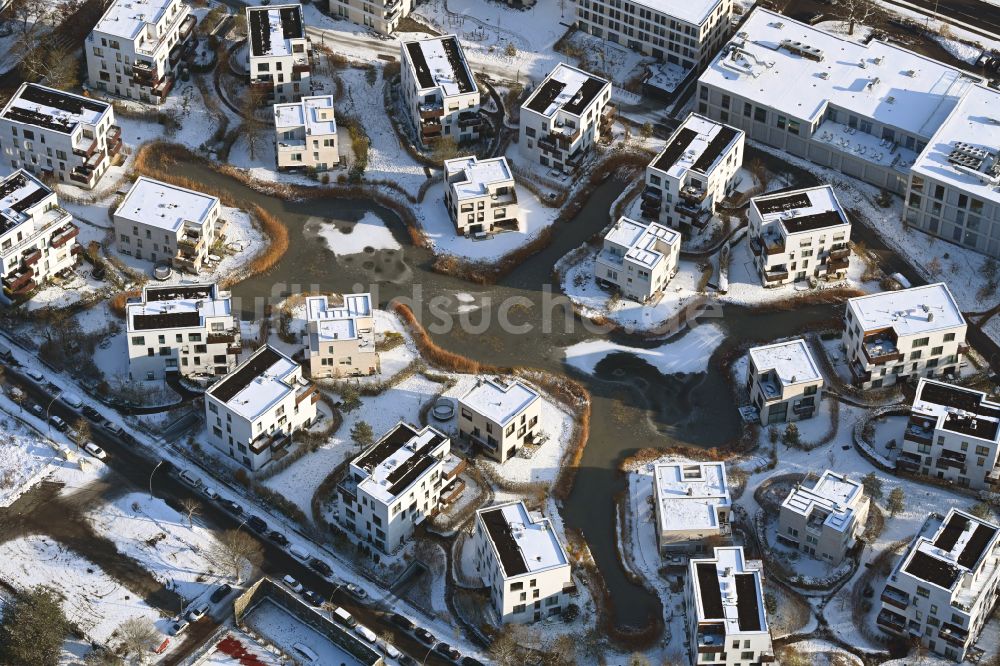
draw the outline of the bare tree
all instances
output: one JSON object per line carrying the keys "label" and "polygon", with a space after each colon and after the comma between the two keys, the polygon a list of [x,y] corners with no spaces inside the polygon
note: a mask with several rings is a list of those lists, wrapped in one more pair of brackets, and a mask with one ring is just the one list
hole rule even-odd
{"label": "bare tree", "polygon": [[848,33],[853,36],[856,24],[875,28],[882,24],[886,17],[884,9],[874,0],[842,0],[838,5],[841,18],[849,23]]}
{"label": "bare tree", "polygon": [[148,619],[141,617],[133,617],[124,621],[116,630],[118,637],[118,652],[127,659],[131,657],[140,662],[144,661],[145,654],[159,642],[160,634]]}
{"label": "bare tree", "polygon": [[28,34],[35,35],[42,20],[49,11],[49,7],[45,0],[15,0],[11,4],[9,10],[9,15],[14,18],[18,25],[18,32],[22,35]]}
{"label": "bare tree", "polygon": [[216,566],[229,572],[235,577],[237,584],[241,583],[244,570],[257,564],[261,559],[263,553],[259,544],[253,536],[238,529],[228,530],[220,535],[208,552],[208,557]]}
{"label": "bare tree", "polygon": [[513,625],[505,625],[501,631],[494,639],[490,646],[489,653],[492,661],[499,666],[512,666],[523,664],[523,656],[521,647],[511,632],[508,628]]}
{"label": "bare tree", "polygon": [[765,192],[770,181],[770,174],[763,162],[759,158],[755,158],[750,165],[751,176],[754,182],[755,188],[761,192]]}
{"label": "bare tree", "polygon": [[87,419],[83,417],[79,417],[73,425],[73,427],[79,438],[80,444],[88,442],[91,439],[92,433],[91,425]]}
{"label": "bare tree", "polygon": [[575,637],[569,634],[562,634],[546,642],[542,649],[543,656],[542,660],[543,666],[574,666],[577,662],[577,641]]}
{"label": "bare tree", "polygon": [[187,517],[189,528],[193,528],[193,515],[199,515],[201,511],[201,504],[197,499],[186,497],[180,500],[180,505]]}
{"label": "bare tree", "polygon": [[258,89],[251,87],[245,93],[243,97],[241,113],[243,121],[239,130],[247,144],[250,159],[256,159],[256,155],[261,146],[263,138],[264,123],[258,115],[258,111],[263,105],[264,93]]}
{"label": "bare tree", "polygon": [[48,86],[63,90],[68,90],[79,85],[79,62],[75,54],[66,47],[41,42],[33,35],[27,34],[21,36],[14,46],[14,50],[20,57],[20,73],[24,79],[32,81],[44,81]]}

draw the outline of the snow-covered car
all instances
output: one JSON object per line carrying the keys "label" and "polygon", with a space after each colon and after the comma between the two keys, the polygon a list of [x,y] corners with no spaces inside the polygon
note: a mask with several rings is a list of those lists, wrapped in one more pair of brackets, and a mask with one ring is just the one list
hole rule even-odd
{"label": "snow-covered car", "polygon": [[62,418],[57,415],[51,415],[49,419],[49,423],[60,432],[64,432],[68,429],[68,425]]}
{"label": "snow-covered car", "polygon": [[44,374],[36,369],[29,369],[24,372],[27,376],[36,382],[42,382],[44,379]]}
{"label": "snow-covered car", "polygon": [[300,642],[293,643],[293,649],[297,656],[300,657],[308,663],[314,663],[318,662],[319,658],[315,651]]}
{"label": "snow-covered car", "polygon": [[292,544],[288,549],[289,554],[296,559],[304,563],[308,562],[310,557],[308,552],[302,547],[296,544]]}
{"label": "snow-covered car", "polygon": [[354,627],[357,623],[357,622],[350,613],[341,607],[338,607],[333,610],[333,619],[336,621],[349,627]]}
{"label": "snow-covered car", "polygon": [[390,643],[386,643],[384,646],[384,651],[387,656],[392,659],[397,659],[401,656],[401,652]]}
{"label": "snow-covered car", "polygon": [[96,409],[89,405],[86,405],[82,407],[82,412],[85,417],[91,421],[100,421],[103,417],[100,412]]}
{"label": "snow-covered car", "polygon": [[293,591],[297,593],[301,593],[303,589],[302,584],[298,582],[295,578],[290,575],[285,575],[282,579],[285,585]]}
{"label": "snow-covered car", "polygon": [[209,611],[209,604],[203,603],[189,610],[185,617],[188,621],[193,622],[200,620]]}
{"label": "snow-covered car", "polygon": [[360,636],[369,642],[374,644],[376,642],[377,638],[376,634],[371,630],[363,625],[359,624],[354,627],[354,631]]}
{"label": "snow-covered car", "polygon": [[100,447],[93,443],[88,441],[83,447],[86,452],[96,458],[101,460],[105,460],[107,456],[106,452]]}
{"label": "snow-covered car", "polygon": [[201,486],[201,480],[195,476],[187,470],[182,470],[179,474],[179,478],[185,483],[193,488],[197,488]]}
{"label": "snow-covered car", "polygon": [[182,619],[170,625],[169,632],[171,636],[177,636],[186,631],[189,626],[189,621]]}
{"label": "snow-covered car", "polygon": [[303,598],[309,603],[314,606],[318,607],[322,605],[324,601],[323,597],[314,591],[312,590],[306,590],[302,592]]}
{"label": "snow-covered car", "polygon": [[43,418],[45,413],[45,409],[39,404],[35,403],[30,408],[32,413],[39,418]]}
{"label": "snow-covered car", "polygon": [[353,583],[347,583],[346,588],[347,592],[358,601],[365,601],[368,597],[367,592],[359,586]]}
{"label": "snow-covered car", "polygon": [[203,490],[203,494],[210,500],[214,501],[219,499],[218,493],[212,488],[206,486]]}
{"label": "snow-covered car", "polygon": [[82,399],[77,395],[73,393],[63,393],[61,396],[61,400],[66,404],[75,409],[79,409],[82,407],[83,403]]}

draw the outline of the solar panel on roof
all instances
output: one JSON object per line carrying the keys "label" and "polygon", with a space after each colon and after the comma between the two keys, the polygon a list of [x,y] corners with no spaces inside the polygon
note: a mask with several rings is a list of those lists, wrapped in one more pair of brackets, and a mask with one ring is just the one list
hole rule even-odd
{"label": "solar panel on roof", "polygon": [[934,546],[946,552],[950,552],[958,540],[969,524],[969,520],[960,514],[952,514],[934,542]]}
{"label": "solar panel on roof", "polygon": [[824,212],[790,218],[782,220],[782,223],[790,233],[796,233],[804,231],[812,231],[842,224],[843,220],[838,211],[822,211]]}
{"label": "solar panel on roof", "polygon": [[596,97],[604,87],[605,82],[592,77],[586,80],[576,94],[563,108],[566,112],[579,116]]}
{"label": "solar panel on roof", "polygon": [[201,320],[199,312],[171,312],[155,314],[138,314],[133,317],[133,329],[137,331],[162,329],[169,328],[178,328],[198,326]]}

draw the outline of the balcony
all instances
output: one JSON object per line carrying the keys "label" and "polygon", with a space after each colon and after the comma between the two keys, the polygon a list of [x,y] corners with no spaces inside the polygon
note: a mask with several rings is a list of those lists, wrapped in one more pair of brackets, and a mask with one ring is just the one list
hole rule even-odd
{"label": "balcony", "polygon": [[567,149],[580,137],[581,131],[579,127],[558,126],[551,128],[551,134],[564,149]]}
{"label": "balcony", "polygon": [[721,653],[725,651],[726,647],[725,639],[726,637],[724,629],[714,627],[699,627],[697,634],[697,652],[700,654],[706,654]]}
{"label": "balcony", "polygon": [[959,343],[957,350],[958,355],[967,355],[970,349],[969,345],[964,343]]}
{"label": "balcony", "polygon": [[926,428],[921,425],[910,422],[904,432],[904,440],[913,442],[919,444],[931,445],[933,442],[933,430]]}
{"label": "balcony", "polygon": [[675,204],[675,210],[679,215],[690,219],[692,224],[700,227],[704,225],[710,217],[710,211],[698,205],[679,202]]}
{"label": "balcony", "polygon": [[477,112],[463,112],[459,115],[458,124],[460,128],[477,127],[482,124],[482,119]]}
{"label": "balcony", "polygon": [[109,156],[113,156],[118,153],[123,143],[120,126],[112,125],[108,130],[106,137],[107,149]]}
{"label": "balcony", "polygon": [[801,404],[793,406],[792,410],[798,417],[804,419],[811,418],[815,411],[815,405],[806,405]]}
{"label": "balcony", "polygon": [[4,290],[10,293],[15,293],[21,291],[27,284],[32,283],[32,279],[35,274],[33,269],[29,268],[16,270],[7,276],[3,278],[2,283]]}
{"label": "balcony", "polygon": [[181,41],[184,41],[188,39],[197,23],[197,17],[192,14],[188,14],[181,23],[179,30],[179,36]]}
{"label": "balcony", "polygon": [[906,632],[906,621],[905,617],[888,609],[883,608],[878,615],[876,622],[882,628],[893,633],[900,634]]}
{"label": "balcony", "polygon": [[74,155],[88,159],[98,150],[99,145],[96,137],[84,148],[74,148],[72,152]]}
{"label": "balcony", "polygon": [[21,264],[25,267],[30,267],[37,263],[41,259],[42,253],[41,248],[31,248],[22,253]]}
{"label": "balcony", "polygon": [[444,107],[440,104],[435,104],[433,105],[420,105],[418,108],[419,117],[423,120],[442,118],[444,115]]}
{"label": "balcony", "polygon": [[198,257],[192,257],[186,256],[178,252],[172,259],[172,264],[175,269],[185,271],[194,274],[198,274],[200,267],[200,262]]}
{"label": "balcony", "polygon": [[91,171],[84,169],[81,167],[75,167],[70,173],[70,179],[83,185],[89,188],[91,181]]}
{"label": "balcony", "polygon": [[550,135],[544,135],[538,139],[537,144],[539,148],[545,151],[554,153],[560,151],[560,148],[556,140]]}
{"label": "balcony", "polygon": [[831,249],[829,252],[829,259],[839,259],[848,258],[850,254],[850,247],[842,247],[844,248]]}
{"label": "balcony", "polygon": [[439,137],[442,135],[442,125],[439,123],[426,123],[421,126],[421,139],[429,139]]}
{"label": "balcony", "polygon": [[765,282],[774,282],[789,280],[789,272],[784,269],[777,269],[775,270],[764,270],[763,277]]}
{"label": "balcony", "polygon": [[786,253],[786,246],[783,239],[772,236],[762,236],[761,240],[764,252],[766,255],[771,256]]}
{"label": "balcony", "polygon": [[897,467],[904,471],[913,472],[917,472],[920,468],[922,464],[922,458],[917,454],[904,450],[899,453],[897,460]]}
{"label": "balcony", "polygon": [[516,204],[518,203],[518,199],[514,190],[503,193],[495,193],[490,196],[491,201],[490,204],[491,209],[503,207]]}
{"label": "balcony", "polygon": [[274,90],[274,83],[272,79],[268,77],[269,78],[262,78],[252,79],[249,84],[251,92],[262,96],[266,98],[273,96]]}
{"label": "balcony", "polygon": [[679,194],[680,198],[690,202],[701,203],[707,196],[707,190],[689,185],[687,185],[679,190]]}
{"label": "balcony", "polygon": [[296,394],[295,399],[296,405],[308,399],[312,403],[319,402],[320,396],[314,384],[309,384],[301,388]]}
{"label": "balcony", "polygon": [[206,343],[209,344],[224,344],[239,343],[241,339],[241,335],[237,328],[222,332],[215,332],[207,334]]}
{"label": "balcony", "polygon": [[393,11],[401,5],[401,0],[385,0],[384,9],[387,13]]}
{"label": "balcony", "polygon": [[943,623],[938,633],[941,638],[947,642],[959,648],[965,648],[965,643],[969,640],[969,635],[966,629],[950,623]]}
{"label": "balcony", "polygon": [[870,339],[866,338],[863,342],[862,346],[866,360],[869,364],[876,365],[880,365],[902,361],[904,356],[896,347],[895,342],[886,338],[880,338]]}
{"label": "balcony", "polygon": [[168,75],[163,78],[163,80],[154,87],[151,92],[162,99],[168,95],[174,84],[174,78],[172,75]]}
{"label": "balcony", "polygon": [[50,241],[50,247],[57,248],[61,247],[79,235],[79,228],[72,223],[68,223],[55,232]]}
{"label": "balcony", "polygon": [[833,273],[838,271],[845,270],[849,267],[849,259],[845,258],[835,260],[831,259],[826,262],[825,266],[827,273]]}
{"label": "balcony", "polygon": [[615,117],[615,107],[609,104],[607,104],[604,108],[601,114],[600,123],[602,129],[608,129],[613,122]]}
{"label": "balcony", "polygon": [[989,472],[985,478],[985,482],[988,486],[992,486],[994,488],[1000,487],[1000,468],[995,468]]}
{"label": "balcony", "polygon": [[908,595],[900,590],[888,585],[887,584],[881,596],[881,600],[892,605],[904,610],[909,606],[910,601]]}

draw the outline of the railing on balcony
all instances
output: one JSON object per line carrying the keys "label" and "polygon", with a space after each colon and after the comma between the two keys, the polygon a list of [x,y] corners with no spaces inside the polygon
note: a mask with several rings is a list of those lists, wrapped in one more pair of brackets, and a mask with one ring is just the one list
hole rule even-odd
{"label": "railing on balcony", "polygon": [[423,120],[442,118],[444,114],[444,107],[440,104],[434,104],[432,105],[420,105],[418,108],[419,117]]}
{"label": "railing on balcony", "polygon": [[922,458],[917,454],[907,451],[900,451],[900,452],[897,458],[897,466],[905,470],[903,471],[916,471],[922,466]]}
{"label": "railing on balcony", "polygon": [[16,271],[3,278],[2,282],[4,289],[13,292],[18,291],[25,285],[32,280],[35,274],[33,268],[24,268]]}
{"label": "railing on balcony", "polygon": [[883,608],[877,617],[876,623],[880,626],[894,633],[905,633],[905,617],[888,609]]}
{"label": "railing on balcony", "polygon": [[560,150],[558,143],[551,135],[544,135],[538,139],[538,145],[542,150],[550,152],[555,152]]}
{"label": "railing on balcony", "polygon": [[162,98],[168,95],[174,84],[174,78],[172,75],[168,75],[163,78],[164,79],[152,89],[152,93]]}
{"label": "railing on balcony", "polygon": [[909,595],[898,589],[888,585],[887,584],[881,596],[881,600],[904,610],[908,607],[910,602]]}
{"label": "railing on balcony", "polygon": [[933,432],[930,430],[913,424],[909,424],[904,432],[904,439],[908,441],[912,441],[919,444],[925,444],[929,445],[933,443]]}
{"label": "railing on balcony", "polygon": [[441,136],[442,132],[442,125],[439,123],[426,123],[421,126],[421,136],[425,139]]}
{"label": "railing on balcony", "polygon": [[840,259],[849,257],[850,253],[850,247],[842,247],[844,248],[830,249],[829,254],[830,259]]}
{"label": "railing on balcony", "polygon": [[888,340],[878,339],[870,341],[866,339],[862,344],[863,351],[866,358],[870,364],[879,365],[900,361],[903,359],[903,354],[898,351],[894,342]]}
{"label": "railing on balcony", "polygon": [[765,282],[771,282],[787,280],[789,278],[789,274],[787,270],[774,270],[770,271],[764,271],[764,278]]}
{"label": "railing on balcony", "polygon": [[461,128],[478,126],[482,123],[482,119],[477,113],[471,112],[462,112],[459,116],[458,123]]}
{"label": "railing on balcony", "polygon": [[762,239],[763,248],[765,253],[770,256],[779,254],[783,254],[786,250],[786,246],[783,239],[770,236],[764,236]]}
{"label": "railing on balcony", "polygon": [[308,384],[296,394],[295,399],[296,405],[309,398],[313,404],[319,400],[320,396],[314,384]]}
{"label": "railing on balcony", "polygon": [[50,242],[51,247],[56,248],[61,247],[71,240],[75,238],[79,235],[79,228],[70,223],[58,230],[53,236]]}
{"label": "railing on balcony", "polygon": [[963,647],[968,639],[969,634],[966,629],[950,623],[943,623],[938,633],[941,638],[947,642],[959,647]]}
{"label": "railing on balcony", "polygon": [[182,41],[188,39],[197,23],[197,16],[190,14],[184,18],[179,29],[179,36]]}
{"label": "railing on balcony", "polygon": [[25,267],[29,267],[34,265],[41,259],[42,253],[41,248],[32,248],[22,253],[21,264]]}
{"label": "railing on balcony", "polygon": [[844,259],[828,260],[826,263],[826,268],[827,272],[834,272],[842,270],[846,270],[849,266],[849,259],[845,258]]}
{"label": "railing on balcony", "polygon": [[689,185],[679,189],[679,194],[680,198],[690,201],[701,203],[707,196],[707,190]]}

